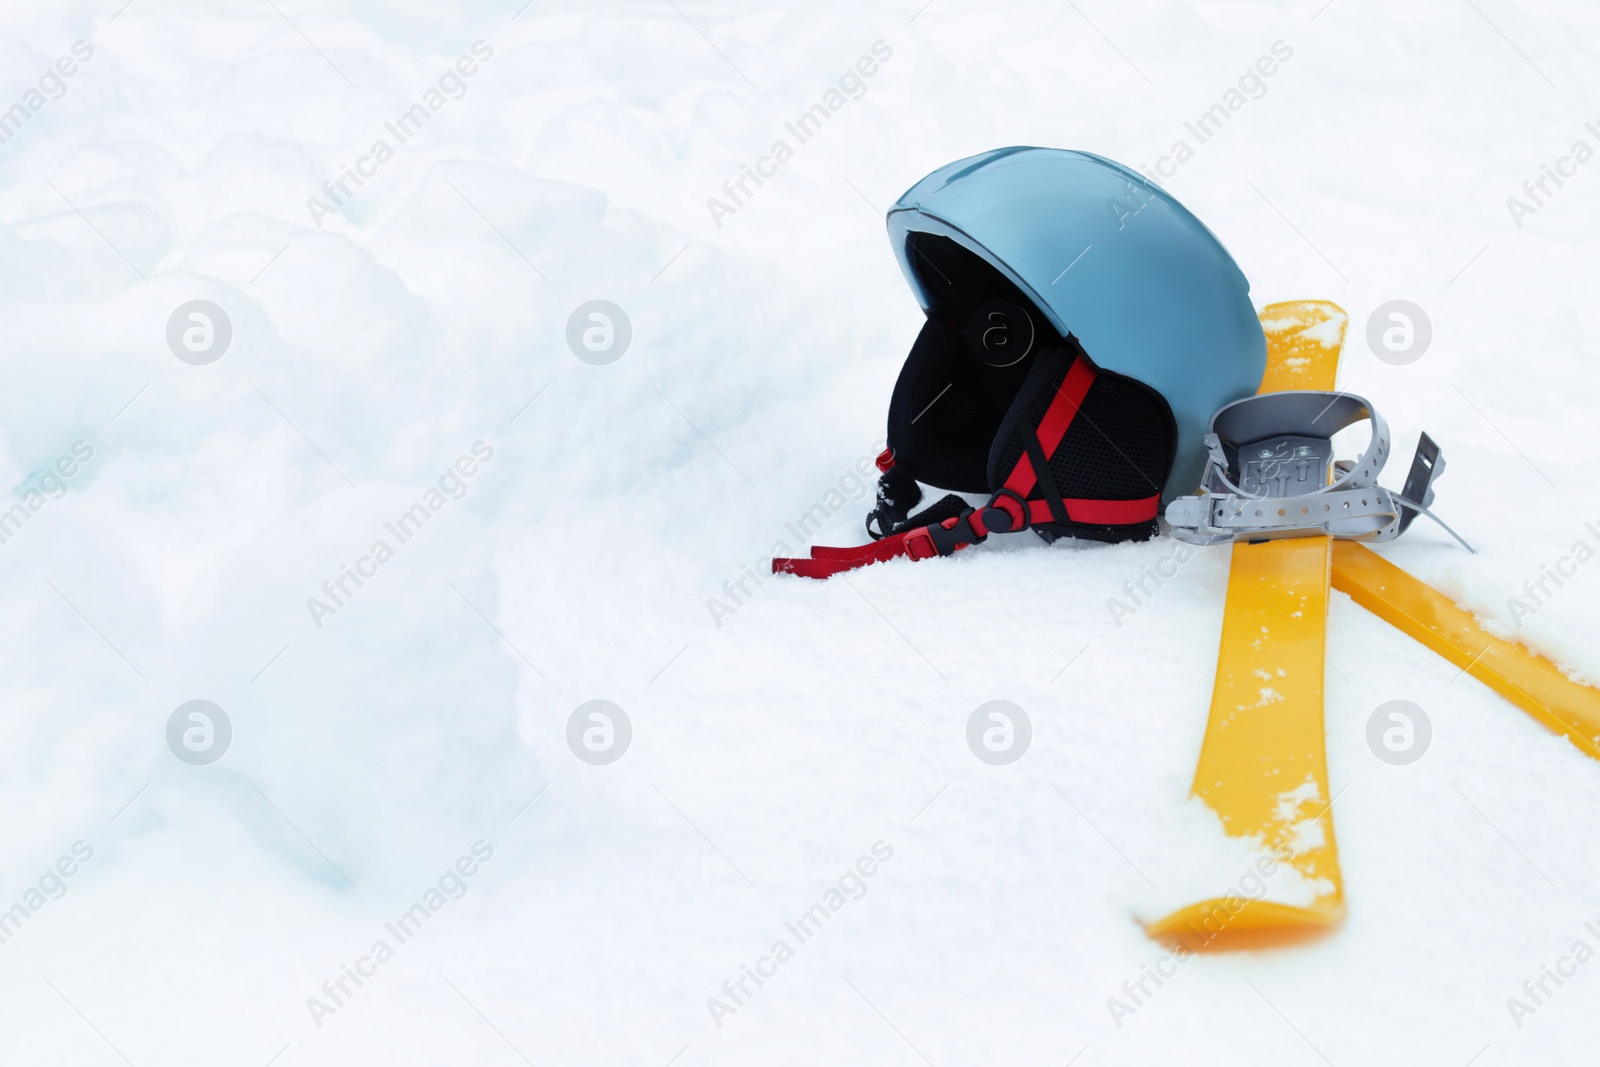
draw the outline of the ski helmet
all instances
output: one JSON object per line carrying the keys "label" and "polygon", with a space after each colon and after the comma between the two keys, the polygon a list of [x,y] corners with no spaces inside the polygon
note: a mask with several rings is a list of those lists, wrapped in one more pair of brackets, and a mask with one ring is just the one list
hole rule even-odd
{"label": "ski helmet", "polygon": [[[876,507],[866,525],[876,543],[852,549],[814,549],[812,560],[774,560],[774,570],[820,577],[895,556],[945,555],[994,533],[1032,529],[1047,541],[1063,535],[1111,542],[1153,536],[1162,503],[1197,487],[1206,456],[1203,438],[1213,412],[1256,391],[1265,370],[1266,345],[1244,276],[1217,238],[1168,193],[1119,163],[1085,152],[1013,146],[959,160],[934,171],[903,194],[887,215],[890,244],[927,318],[892,392]],[[977,510],[954,494],[911,516],[923,493],[918,482],[959,493],[990,493],[988,504]]]}

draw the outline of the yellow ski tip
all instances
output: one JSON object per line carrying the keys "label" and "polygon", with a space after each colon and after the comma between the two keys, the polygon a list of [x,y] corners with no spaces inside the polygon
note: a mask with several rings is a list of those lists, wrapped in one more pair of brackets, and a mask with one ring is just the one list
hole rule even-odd
{"label": "yellow ski tip", "polygon": [[1349,317],[1340,306],[1329,301],[1308,300],[1275,303],[1264,308],[1259,315],[1271,354],[1260,389],[1261,393],[1291,390],[1332,390]]}
{"label": "yellow ski tip", "polygon": [[1286,947],[1319,939],[1336,929],[1344,919],[1345,907],[1342,897],[1326,897],[1316,905],[1303,907],[1262,900],[1252,900],[1235,896],[1206,900],[1183,908],[1143,926],[1149,937],[1170,947],[1196,953]]}

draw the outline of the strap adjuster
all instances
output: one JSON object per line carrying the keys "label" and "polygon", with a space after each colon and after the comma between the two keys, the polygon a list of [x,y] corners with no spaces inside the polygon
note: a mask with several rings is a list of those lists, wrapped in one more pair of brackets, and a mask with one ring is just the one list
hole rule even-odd
{"label": "strap adjuster", "polygon": [[930,558],[940,554],[929,532],[929,528],[925,527],[912,530],[902,535],[902,543],[905,549],[905,553],[911,560],[921,560]]}
{"label": "strap adjuster", "polygon": [[[982,510],[980,517],[987,531],[998,533],[1020,532],[1032,525],[1028,501],[1020,494],[1008,488],[1001,488],[995,492]],[[1008,498],[1015,503],[1015,508],[1006,506],[1001,502]]]}

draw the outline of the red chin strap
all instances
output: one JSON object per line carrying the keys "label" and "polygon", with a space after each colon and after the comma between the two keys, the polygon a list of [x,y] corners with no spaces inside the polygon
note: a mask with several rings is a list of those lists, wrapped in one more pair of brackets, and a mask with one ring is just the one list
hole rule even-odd
{"label": "red chin strap", "polygon": [[[949,555],[972,544],[981,543],[991,533],[1015,533],[1037,524],[1129,525],[1153,520],[1158,513],[1160,493],[1134,500],[1062,498],[1057,491],[1047,465],[1066,434],[1096,376],[1087,359],[1075,358],[1027,447],[1005,481],[982,509],[970,508],[942,522],[892,534],[866,545],[851,547],[813,546],[809,558],[773,558],[772,571],[820,579],[875,563],[903,557],[917,560]],[[1042,471],[1046,499],[1027,500],[1039,483]],[[878,467],[886,472],[894,462],[891,453],[879,456]]]}

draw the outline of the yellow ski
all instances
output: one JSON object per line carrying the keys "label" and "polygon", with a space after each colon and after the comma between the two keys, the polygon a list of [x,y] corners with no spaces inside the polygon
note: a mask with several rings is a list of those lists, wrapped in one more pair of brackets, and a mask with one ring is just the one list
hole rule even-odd
{"label": "yellow ski", "polygon": [[[1229,836],[1251,838],[1275,855],[1268,887],[1292,890],[1296,904],[1231,896],[1200,901],[1145,926],[1151,937],[1198,951],[1287,943],[1332,928],[1344,917],[1344,906],[1326,768],[1323,704],[1324,641],[1333,539],[1314,536],[1234,544],[1211,711],[1192,791],[1219,815]],[[1347,323],[1346,313],[1331,302],[1303,301],[1269,305],[1260,314],[1269,349],[1262,393],[1296,389],[1333,390]]]}
{"label": "yellow ski", "polygon": [[1452,600],[1357,542],[1338,541],[1333,550],[1332,586],[1351,596],[1354,601],[1469,673],[1566,739],[1591,758],[1600,759],[1600,690],[1574,682],[1553,662],[1518,643],[1500,639],[1486,632],[1469,613],[1456,606]]}

